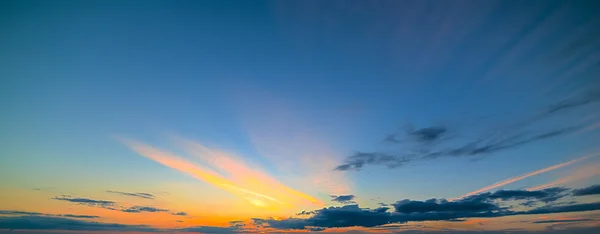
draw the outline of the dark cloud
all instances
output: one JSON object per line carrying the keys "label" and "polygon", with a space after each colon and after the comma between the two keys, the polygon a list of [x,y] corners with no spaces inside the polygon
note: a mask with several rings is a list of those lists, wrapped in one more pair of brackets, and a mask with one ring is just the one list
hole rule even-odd
{"label": "dark cloud", "polygon": [[[425,221],[457,221],[469,218],[487,218],[520,215],[550,214],[570,212],[595,211],[600,209],[600,202],[596,203],[557,205],[551,202],[570,194],[566,188],[551,188],[539,191],[509,190],[502,190],[492,193],[480,194],[453,201],[449,201],[445,199],[432,199],[421,201],[405,199],[392,204],[394,209],[390,212],[388,207],[381,207],[373,209],[361,208],[357,205],[348,205],[340,207],[330,207],[304,213],[313,215],[305,219],[297,218],[291,218],[282,220],[268,219],[254,219],[255,224],[268,226],[278,229],[301,229],[347,227],[357,226],[372,227],[388,224]],[[509,201],[532,201],[553,204],[523,211],[522,209],[513,210],[513,207],[502,205]]]}
{"label": "dark cloud", "polygon": [[181,229],[179,229],[179,231],[188,232],[210,233],[235,233],[240,231],[240,229],[233,227],[224,227],[204,226],[198,226],[196,227],[192,227]]}
{"label": "dark cloud", "polygon": [[333,201],[345,204],[354,203],[356,203],[352,200],[356,197],[353,195],[342,195],[338,196],[332,195],[332,201]]}
{"label": "dark cloud", "polygon": [[36,216],[19,216],[17,217],[0,217],[0,229],[21,230],[77,230],[96,231],[103,230],[126,231],[155,231],[156,229],[141,225],[130,225],[111,223],[92,222],[74,219],[58,217]]}
{"label": "dark cloud", "polygon": [[175,212],[177,213],[172,213],[172,215],[181,216],[185,216],[189,215],[185,212]]}
{"label": "dark cloud", "polygon": [[235,221],[230,221],[229,223],[231,228],[240,229],[244,228],[247,225],[243,222],[245,221],[237,220]]}
{"label": "dark cloud", "polygon": [[140,193],[142,192],[136,193],[124,192],[108,190],[105,192],[110,193],[117,194],[125,196],[129,196],[142,198],[147,199],[155,199],[155,197],[153,194],[147,193]]}
{"label": "dark cloud", "polygon": [[86,215],[82,215],[66,214],[62,214],[60,215],[56,215],[60,217],[75,218],[82,218],[87,219],[100,218],[100,216]]}
{"label": "dark cloud", "polygon": [[[144,225],[131,225],[112,223],[93,222],[63,217],[56,217],[32,215],[27,215],[23,216],[0,216],[0,230],[58,230],[81,231],[103,231],[126,232],[163,232],[167,233],[176,232],[220,233],[238,233],[243,231],[244,224],[237,221],[231,223],[232,227],[220,227],[202,226],[179,229],[159,229]],[[28,212],[20,212],[20,214],[24,214]],[[6,212],[9,213],[18,213],[16,212]],[[176,222],[182,222],[180,219]]]}
{"label": "dark cloud", "polygon": [[573,196],[579,196],[596,195],[600,195],[600,185],[594,185],[592,186],[580,189],[577,189],[573,190]]}
{"label": "dark cloud", "polygon": [[516,148],[535,142],[565,135],[576,131],[582,129],[582,126],[573,126],[565,128],[557,129],[532,135],[519,134],[515,134],[508,136],[500,136],[493,134],[468,143],[453,147],[448,147],[444,149],[412,151],[414,153],[397,155],[377,152],[368,153],[366,152],[359,152],[345,159],[345,163],[338,166],[334,169],[340,171],[359,170],[366,165],[382,165],[391,168],[396,168],[406,164],[414,160],[423,159],[433,159],[443,157],[469,157],[482,156]]}
{"label": "dark cloud", "polygon": [[59,217],[76,218],[91,219],[95,218],[99,218],[100,216],[85,215],[65,214],[48,214],[37,212],[16,211],[12,210],[0,210],[0,215],[13,216],[46,216]]}
{"label": "dark cloud", "polygon": [[[471,199],[475,198],[482,199],[499,199],[504,201],[515,200],[529,200],[526,202],[536,202],[538,201],[547,203],[555,201],[569,194],[565,192],[571,190],[567,188],[557,187],[540,190],[533,191],[521,190],[499,190],[492,193],[488,192],[471,196]],[[530,200],[534,198],[536,200]]]}
{"label": "dark cloud", "polygon": [[114,209],[113,206],[117,204],[116,203],[112,201],[101,200],[97,200],[85,198],[75,198],[69,197],[63,196],[65,197],[55,197],[51,199],[62,201],[65,201],[78,204],[96,207],[108,208],[109,209]]}
{"label": "dark cloud", "polygon": [[0,215],[43,215],[43,213],[35,212],[16,211],[11,210],[0,210]]}
{"label": "dark cloud", "polygon": [[531,222],[533,223],[540,224],[557,223],[565,223],[580,222],[593,221],[593,219],[574,219],[570,220],[542,220]]}
{"label": "dark cloud", "polygon": [[376,152],[370,153],[358,152],[349,157],[345,160],[345,164],[340,165],[335,168],[335,170],[343,171],[354,170],[360,170],[364,165],[368,164],[372,164],[385,165],[389,168],[393,168],[398,167],[410,161],[409,159],[393,155],[382,153]]}
{"label": "dark cloud", "polygon": [[359,208],[359,205],[347,205],[342,207],[330,207],[317,210],[315,215],[306,219],[291,218],[283,220],[276,220],[272,219],[260,220],[261,224],[265,223],[269,224],[270,227],[278,229],[308,229],[312,227],[321,228],[346,227],[356,226],[371,227],[380,226],[389,222],[391,213],[387,212],[388,208],[366,209]]}
{"label": "dark cloud", "polygon": [[302,212],[295,214],[299,216],[304,215],[312,215],[317,213],[314,211],[307,211],[303,210]]}
{"label": "dark cloud", "polygon": [[120,210],[123,212],[132,213],[151,212],[151,213],[158,212],[166,212],[170,211],[166,209],[161,209],[153,207],[143,206],[135,206],[125,209]]}
{"label": "dark cloud", "polygon": [[432,127],[428,127],[414,130],[408,130],[406,134],[412,137],[417,141],[427,143],[433,142],[441,139],[447,131],[448,130],[444,127],[436,126]]}

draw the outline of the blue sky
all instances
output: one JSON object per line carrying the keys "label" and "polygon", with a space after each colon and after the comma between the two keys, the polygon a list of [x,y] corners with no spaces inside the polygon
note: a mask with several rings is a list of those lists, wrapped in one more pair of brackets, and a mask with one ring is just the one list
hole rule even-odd
{"label": "blue sky", "polygon": [[[0,11],[2,42],[0,46],[2,104],[0,161],[1,189],[13,192],[47,187],[43,194],[97,196],[107,189],[174,193],[164,203],[185,208],[182,197],[199,206],[209,202],[193,200],[231,196],[208,181],[191,177],[181,167],[157,163],[148,153],[150,148],[169,151],[234,178],[238,167],[214,169],[222,165],[185,151],[187,139],[244,164],[259,179],[263,175],[332,206],[329,195],[353,194],[361,207],[373,207],[403,199],[455,198],[503,180],[573,160],[598,151],[600,114],[598,110],[600,59],[598,4],[592,1],[177,1],[96,1],[4,1]],[[599,163],[596,156],[493,189],[525,189],[566,178]],[[406,161],[400,167],[388,168],[385,162],[365,163],[357,170],[333,170],[351,161],[356,152],[379,153]],[[486,143],[502,145],[497,151],[468,155],[445,153],[485,138]],[[578,189],[598,183],[598,174],[590,173],[559,185]],[[435,128],[444,129],[431,140],[418,140],[417,130]],[[27,205],[4,204],[3,209],[34,209]],[[239,201],[231,197],[221,201],[234,209]],[[528,140],[547,133],[572,127],[559,134]],[[383,141],[393,133],[401,143]],[[301,204],[296,211],[320,208]],[[225,211],[215,216],[239,217]],[[434,151],[445,156],[427,158]],[[267,217],[270,213],[260,211],[256,216]]]}

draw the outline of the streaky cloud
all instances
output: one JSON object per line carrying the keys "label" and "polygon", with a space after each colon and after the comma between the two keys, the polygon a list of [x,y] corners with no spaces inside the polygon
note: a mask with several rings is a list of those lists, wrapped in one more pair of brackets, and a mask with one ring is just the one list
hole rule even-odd
{"label": "streaky cloud", "polygon": [[170,210],[152,207],[144,206],[134,206],[124,209],[120,210],[123,212],[132,213],[151,212],[149,213],[162,212],[167,212]]}
{"label": "streaky cloud", "polygon": [[589,158],[598,155],[596,154],[590,154],[592,155],[587,155],[570,161],[555,165],[541,169],[519,176],[507,179],[493,184],[477,190],[468,193],[458,198],[462,198],[470,196],[490,190],[504,186],[524,179],[533,176],[561,168],[572,164]]}
{"label": "streaky cloud", "polygon": [[125,192],[108,190],[105,192],[109,193],[122,195],[126,196],[137,197],[147,199],[155,199],[155,197],[153,194],[140,192],[136,193]]}

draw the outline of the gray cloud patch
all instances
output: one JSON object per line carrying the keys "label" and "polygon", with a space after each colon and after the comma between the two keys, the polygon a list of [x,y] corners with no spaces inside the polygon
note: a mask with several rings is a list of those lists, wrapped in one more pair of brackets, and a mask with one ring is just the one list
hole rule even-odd
{"label": "gray cloud patch", "polygon": [[352,203],[356,203],[352,200],[356,197],[353,195],[342,195],[338,196],[332,195],[332,201],[333,201],[345,204]]}
{"label": "gray cloud patch", "polygon": [[600,195],[600,185],[594,185],[589,187],[573,190],[573,196],[581,196],[596,195]]}
{"label": "gray cloud patch", "polygon": [[153,194],[147,193],[142,193],[140,192],[136,193],[124,192],[108,190],[105,192],[109,193],[121,195],[126,196],[137,197],[147,199],[155,199],[155,197]]}
{"label": "gray cloud patch", "polygon": [[89,219],[98,218],[101,216],[86,215],[66,214],[48,214],[37,212],[16,211],[12,210],[0,210],[0,215],[11,216],[42,216],[59,217],[76,218]]}
{"label": "gray cloud patch", "polygon": [[593,219],[573,219],[569,220],[540,220],[532,222],[533,223],[540,224],[557,223],[565,223],[580,222],[593,221]]}
{"label": "gray cloud patch", "polygon": [[101,200],[97,200],[85,198],[75,198],[64,196],[62,197],[57,197],[51,198],[55,200],[63,201],[84,205],[95,207],[99,207],[109,209],[113,209],[116,204],[115,202],[111,201]]}
{"label": "gray cloud patch", "polygon": [[399,153],[365,152],[359,152],[347,157],[343,164],[338,165],[334,170],[342,171],[359,170],[367,165],[381,165],[390,168],[397,168],[415,160],[431,160],[443,157],[481,157],[508,150],[514,149],[537,142],[559,137],[578,131],[586,127],[585,125],[575,125],[552,129],[531,131],[531,126],[541,121],[565,112],[583,107],[591,104],[600,102],[600,90],[587,92],[561,101],[547,107],[537,114],[524,120],[504,126],[497,130],[477,134],[469,139],[463,139],[451,141],[441,140],[448,138],[448,126],[438,126],[424,127],[415,129],[409,128],[403,132],[391,134],[385,138],[383,142],[400,143],[416,143],[401,146],[408,148]]}
{"label": "gray cloud patch", "polygon": [[159,212],[167,212],[170,210],[152,207],[144,206],[135,206],[124,209],[120,210],[123,212],[131,213],[150,212],[150,213]]}
{"label": "gray cloud patch", "polygon": [[335,168],[335,170],[344,171],[353,170],[357,170],[361,169],[364,165],[373,164],[381,165],[385,165],[389,168],[393,168],[401,166],[406,163],[411,161],[409,158],[405,157],[376,152],[370,153],[358,152],[353,155],[349,157],[345,160],[345,164],[340,165]]}

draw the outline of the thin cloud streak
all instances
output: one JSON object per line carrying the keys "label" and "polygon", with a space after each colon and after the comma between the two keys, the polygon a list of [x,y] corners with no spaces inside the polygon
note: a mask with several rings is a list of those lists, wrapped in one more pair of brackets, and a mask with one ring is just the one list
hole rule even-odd
{"label": "thin cloud streak", "polygon": [[569,165],[589,158],[596,155],[589,155],[579,158],[563,163],[552,166],[531,172],[524,175],[519,176],[498,182],[493,184],[477,190],[466,194],[456,199],[459,199],[477,194],[490,190],[510,184],[524,179],[533,176],[564,167]]}
{"label": "thin cloud streak", "polygon": [[539,190],[552,187],[556,187],[556,186],[568,183],[582,180],[590,178],[596,176],[600,175],[600,164],[594,164],[590,165],[586,165],[582,167],[576,169],[572,174],[556,180],[552,181],[548,183],[533,187],[527,189],[528,191],[532,191]]}
{"label": "thin cloud streak", "polygon": [[[265,174],[253,171],[249,167],[244,167],[241,171],[232,170],[241,168],[224,166],[219,167],[213,162],[206,160],[212,167],[221,169],[225,172],[232,173],[231,179],[216,171],[193,163],[177,155],[163,151],[148,145],[135,141],[119,138],[120,141],[131,148],[140,155],[171,168],[189,175],[199,180],[207,183],[226,191],[239,197],[258,207],[275,208],[275,209],[287,207],[291,208],[303,199],[321,205],[324,203],[310,196],[277,183],[275,179],[261,180],[269,177]],[[202,152],[211,152],[208,148],[204,147]],[[225,154],[219,153],[222,158]],[[235,165],[239,166],[243,164],[237,163]],[[239,180],[239,178],[247,178],[243,180]],[[234,160],[227,162],[235,162]]]}

